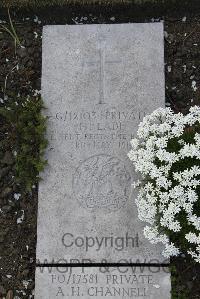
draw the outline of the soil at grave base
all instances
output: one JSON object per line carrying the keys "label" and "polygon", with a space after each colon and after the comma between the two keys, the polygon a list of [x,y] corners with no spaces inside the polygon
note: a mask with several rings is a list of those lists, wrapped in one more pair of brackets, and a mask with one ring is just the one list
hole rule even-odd
{"label": "soil at grave base", "polygon": [[[0,39],[0,98],[4,98],[4,93],[12,98],[14,94],[28,95],[35,94],[35,90],[40,90],[41,66],[41,43],[42,25],[47,24],[101,23],[149,21],[158,16],[147,11],[141,16],[129,8],[108,8],[101,10],[93,6],[89,8],[72,7],[68,9],[55,10],[53,15],[49,10],[26,12],[18,11],[15,15],[11,12],[14,20],[17,33],[25,48],[15,49],[12,38],[6,33],[1,30]],[[33,298],[34,283],[36,232],[37,202],[37,192],[36,188],[31,194],[21,196],[18,200],[14,199],[14,193],[23,193],[19,186],[15,185],[13,181],[13,172],[14,166],[9,147],[4,147],[0,154],[1,165],[0,169],[0,207],[2,211],[0,218],[0,298],[6,295],[9,290],[13,290],[16,298]],[[178,13],[173,16],[165,15],[165,36],[166,102],[176,111],[187,112],[189,107],[194,104],[199,104],[200,94],[200,16],[192,14],[185,19],[185,13]],[[185,290],[189,290],[188,298],[196,299],[200,297],[200,287],[199,283],[200,273],[200,266],[194,265],[185,258],[172,260],[178,270],[178,279],[176,276],[176,286],[178,294],[183,294]],[[3,122],[0,119],[0,146],[6,132]],[[6,11],[1,10],[0,15],[0,20],[7,20]],[[24,210],[24,220],[20,223],[16,223],[22,215]],[[186,298],[181,295],[175,298]],[[5,90],[5,83],[7,77]]]}

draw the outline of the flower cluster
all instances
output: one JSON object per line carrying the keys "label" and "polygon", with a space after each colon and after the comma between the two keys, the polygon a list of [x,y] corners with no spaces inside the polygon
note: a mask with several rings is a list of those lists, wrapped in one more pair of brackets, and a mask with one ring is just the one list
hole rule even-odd
{"label": "flower cluster", "polygon": [[141,179],[133,184],[139,187],[138,195],[136,199],[136,203],[138,210],[139,219],[147,223],[144,229],[144,236],[149,239],[151,243],[163,243],[164,247],[163,256],[168,257],[178,255],[182,250],[177,236],[183,236],[188,252],[197,262],[200,262],[200,212],[198,208],[200,205],[200,154],[200,107],[196,106],[190,108],[190,112],[186,115],[179,113],[175,114],[170,108],[160,108],[156,110],[150,115],[145,116],[143,120],[139,125],[137,137],[131,140],[132,149],[127,155],[133,163],[136,171],[140,173]]}

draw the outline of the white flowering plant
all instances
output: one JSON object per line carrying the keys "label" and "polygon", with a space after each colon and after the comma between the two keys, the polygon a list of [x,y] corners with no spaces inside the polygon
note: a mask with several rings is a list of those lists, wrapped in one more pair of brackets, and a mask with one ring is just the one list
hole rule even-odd
{"label": "white flowering plant", "polygon": [[145,222],[144,235],[151,243],[155,244],[160,242],[164,244],[164,249],[162,253],[165,257],[176,256],[182,253],[188,253],[195,261],[200,263],[200,107],[196,106],[190,108],[189,112],[186,116],[181,113],[175,113],[169,108],[160,108],[156,110],[151,114],[144,117],[143,121],[139,125],[137,133],[137,138],[131,140],[132,149],[127,155],[133,163],[136,171],[140,173],[140,179],[133,183],[134,187],[139,187],[136,203],[138,210],[138,215],[139,219]]}

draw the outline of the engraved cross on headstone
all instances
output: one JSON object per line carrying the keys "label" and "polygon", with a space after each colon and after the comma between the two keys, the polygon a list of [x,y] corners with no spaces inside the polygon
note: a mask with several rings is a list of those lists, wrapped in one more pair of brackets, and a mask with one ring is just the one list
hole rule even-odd
{"label": "engraved cross on headstone", "polygon": [[83,63],[83,65],[92,66],[96,65],[99,67],[99,71],[100,75],[99,76],[100,80],[99,91],[99,100],[98,104],[105,104],[105,64],[110,64],[119,63],[122,61],[120,60],[106,60],[105,57],[105,42],[106,40],[104,38],[100,37],[99,40],[99,60],[95,61],[87,61]]}

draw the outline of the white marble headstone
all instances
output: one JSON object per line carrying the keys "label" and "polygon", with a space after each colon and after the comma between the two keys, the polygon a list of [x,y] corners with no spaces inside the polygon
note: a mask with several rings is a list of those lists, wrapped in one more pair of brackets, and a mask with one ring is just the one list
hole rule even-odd
{"label": "white marble headstone", "polygon": [[[144,116],[160,106],[164,106],[164,68],[163,23],[152,23],[150,24],[130,24],[67,26],[44,26],[43,34],[42,94],[49,118],[47,135],[49,142],[47,153],[48,164],[39,187],[37,254],[37,263],[102,263],[165,263],[164,257],[161,255],[162,247],[150,244],[142,235],[143,224],[138,220],[136,206],[134,200],[136,193],[132,190],[131,183],[137,178],[132,165],[127,156],[130,146],[130,139],[135,135],[139,123]],[[63,292],[57,295],[56,291],[59,287],[60,282],[46,274],[40,273],[38,267],[36,275],[36,298],[79,298],[78,294],[72,295],[65,280]],[[147,284],[148,298],[169,298],[169,275],[162,271],[158,274],[153,274],[152,283]],[[82,298],[104,298],[105,294],[90,295],[86,289],[92,285],[85,279],[85,283]],[[108,298],[135,298],[138,290],[134,290],[129,297],[124,297],[121,292],[119,296],[109,295]],[[96,285],[100,288],[107,278],[102,275]],[[141,283],[136,280],[133,288],[140,288]],[[94,275],[96,268],[88,268],[89,273]],[[165,285],[164,289],[154,287],[153,285]],[[148,276],[149,272],[145,267],[144,273]],[[124,287],[131,287],[126,281]],[[75,268],[79,276],[80,269]],[[110,282],[113,288],[114,283]]]}

